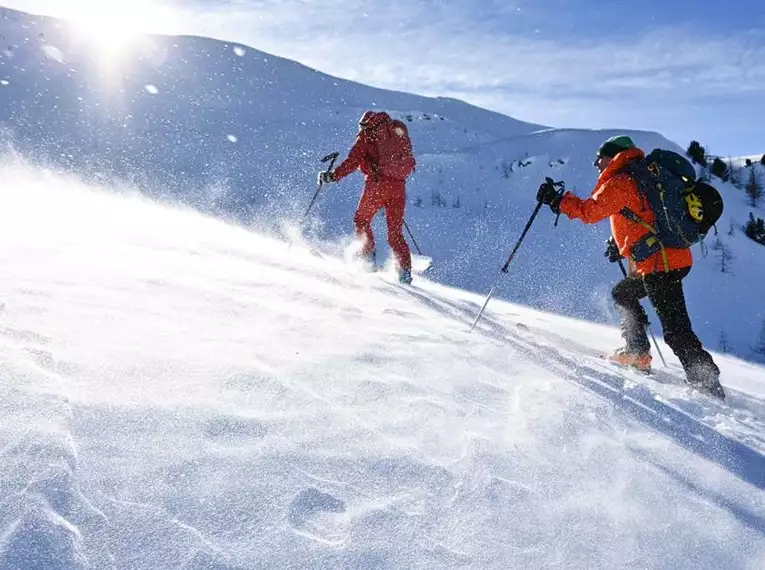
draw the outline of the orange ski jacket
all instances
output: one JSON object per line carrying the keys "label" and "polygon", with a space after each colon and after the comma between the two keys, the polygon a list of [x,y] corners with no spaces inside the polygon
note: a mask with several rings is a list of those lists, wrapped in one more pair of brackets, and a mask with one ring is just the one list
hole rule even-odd
{"label": "orange ski jacket", "polygon": [[644,158],[645,154],[641,149],[633,148],[618,153],[609,165],[600,175],[596,186],[588,199],[582,199],[569,192],[563,196],[560,206],[560,211],[571,219],[580,219],[585,223],[592,224],[609,217],[612,235],[621,254],[630,261],[630,273],[637,272],[640,276],[661,271],[670,271],[691,266],[693,261],[690,249],[665,248],[652,256],[640,262],[633,262],[630,257],[631,247],[650,231],[639,223],[629,220],[620,212],[626,207],[639,216],[641,220],[649,225],[654,225],[655,217],[647,201],[641,194],[635,182],[631,176],[622,171],[630,162]]}

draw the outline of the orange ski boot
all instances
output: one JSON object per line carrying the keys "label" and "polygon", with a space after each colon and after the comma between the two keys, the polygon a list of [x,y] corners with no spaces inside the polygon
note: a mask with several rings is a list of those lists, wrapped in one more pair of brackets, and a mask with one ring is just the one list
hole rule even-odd
{"label": "orange ski boot", "polygon": [[648,353],[636,353],[628,352],[626,348],[622,348],[605,357],[607,361],[626,367],[633,368],[643,373],[649,374],[651,371],[652,356]]}

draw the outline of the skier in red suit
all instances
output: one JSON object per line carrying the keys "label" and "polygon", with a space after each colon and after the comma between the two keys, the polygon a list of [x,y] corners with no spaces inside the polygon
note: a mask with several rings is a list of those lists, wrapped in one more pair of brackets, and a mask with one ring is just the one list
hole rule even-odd
{"label": "skier in red suit", "polygon": [[411,256],[409,247],[403,235],[404,216],[406,201],[405,180],[414,169],[415,162],[407,129],[403,122],[392,119],[386,112],[366,111],[359,120],[359,133],[347,157],[334,171],[320,173],[321,182],[337,182],[359,168],[365,176],[364,187],[354,218],[356,235],[362,245],[359,256],[374,268],[376,253],[374,237],[371,226],[372,219],[380,209],[385,209],[388,241],[396,261],[400,282],[411,283]]}

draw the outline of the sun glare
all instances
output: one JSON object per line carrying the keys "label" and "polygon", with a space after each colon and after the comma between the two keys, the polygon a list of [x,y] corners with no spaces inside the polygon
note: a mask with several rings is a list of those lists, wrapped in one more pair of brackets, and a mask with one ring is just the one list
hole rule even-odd
{"label": "sun glare", "polygon": [[93,48],[104,63],[113,64],[122,57],[129,54],[141,39],[142,34],[160,31],[165,27],[171,25],[171,17],[170,10],[159,2],[148,0],[113,0],[109,1],[97,0],[79,0],[71,17],[74,27],[74,32],[81,40],[91,44]]}
{"label": "sun glare", "polygon": [[76,20],[76,31],[81,38],[91,44],[97,50],[108,59],[115,59],[126,52],[139,33],[126,25],[121,25],[117,19],[112,17],[102,17],[98,15]]}

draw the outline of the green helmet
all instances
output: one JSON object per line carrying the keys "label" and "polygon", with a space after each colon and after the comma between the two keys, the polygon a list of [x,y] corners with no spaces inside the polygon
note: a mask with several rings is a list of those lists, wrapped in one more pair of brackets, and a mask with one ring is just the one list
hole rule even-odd
{"label": "green helmet", "polygon": [[629,149],[636,148],[636,146],[630,137],[623,135],[618,135],[610,138],[603,143],[598,150],[596,160],[601,157],[605,157],[612,158],[621,152]]}

